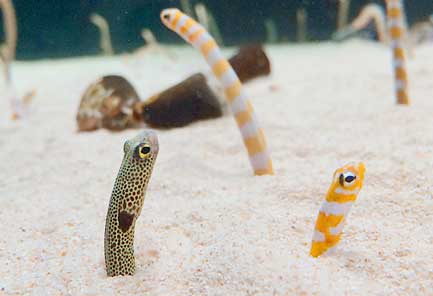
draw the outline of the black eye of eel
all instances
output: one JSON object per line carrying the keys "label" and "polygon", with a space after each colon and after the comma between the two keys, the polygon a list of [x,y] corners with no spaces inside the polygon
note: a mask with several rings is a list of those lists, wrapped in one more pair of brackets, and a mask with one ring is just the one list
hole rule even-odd
{"label": "black eye of eel", "polygon": [[346,182],[349,183],[350,183],[356,179],[356,176],[349,175],[351,176],[347,176],[345,179]]}
{"label": "black eye of eel", "polygon": [[141,146],[141,152],[142,154],[146,154],[150,153],[151,149],[151,148],[147,146],[143,146],[142,148]]}

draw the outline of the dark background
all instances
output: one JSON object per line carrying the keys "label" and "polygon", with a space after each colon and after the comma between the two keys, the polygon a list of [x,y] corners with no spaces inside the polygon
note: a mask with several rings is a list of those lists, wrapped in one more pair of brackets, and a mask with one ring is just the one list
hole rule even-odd
{"label": "dark background", "polygon": [[[171,32],[160,23],[159,14],[163,8],[172,7],[180,7],[180,1],[169,0],[20,0],[14,0],[18,21],[19,37],[17,53],[17,59],[31,59],[51,57],[61,57],[96,54],[100,52],[99,45],[99,36],[97,28],[89,22],[89,15],[95,11],[105,17],[110,25],[113,47],[117,53],[130,51],[145,44],[140,35],[141,30],[146,27],[152,29],[158,40],[171,43],[179,43],[183,42],[177,35]],[[257,1],[247,0],[243,1],[213,0],[201,1],[197,0],[190,0],[191,5],[202,2],[212,11],[221,29],[225,44],[232,45],[265,40],[264,21],[268,18],[273,18],[276,22],[280,38],[284,40],[294,41],[296,37],[296,10],[302,6],[308,11],[309,40],[323,40],[329,38],[336,26],[337,0],[291,0],[277,1],[267,0]],[[410,0],[405,2],[409,24],[423,20],[433,13],[433,0]],[[351,0],[350,19],[356,16],[362,6],[368,3],[377,3],[384,6],[384,1],[373,1]],[[0,28],[0,40],[3,40],[3,24]]]}

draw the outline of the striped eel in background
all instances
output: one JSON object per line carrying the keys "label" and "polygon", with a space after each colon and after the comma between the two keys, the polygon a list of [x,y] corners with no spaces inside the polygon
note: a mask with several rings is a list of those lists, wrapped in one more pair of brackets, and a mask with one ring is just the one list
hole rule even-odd
{"label": "striped eel in background", "polygon": [[226,98],[234,116],[241,133],[245,145],[248,152],[250,162],[256,175],[260,175],[273,174],[273,168],[271,158],[266,143],[264,133],[259,124],[252,105],[248,99],[237,75],[229,63],[223,56],[214,38],[208,33],[204,27],[194,20],[177,9],[172,8],[161,11],[161,20],[167,27],[177,33],[186,41],[201,52],[215,75],[219,80],[223,86]]}
{"label": "striped eel in background", "polygon": [[410,102],[408,92],[408,83],[405,52],[404,47],[404,36],[405,32],[404,19],[404,9],[400,0],[386,0],[388,24],[390,35],[390,42],[393,55],[393,62],[395,81],[395,88],[397,103],[400,104],[409,105]]}
{"label": "striped eel in background", "polygon": [[385,10],[378,4],[371,3],[364,6],[358,15],[351,23],[351,24],[338,31],[333,34],[333,39],[337,41],[342,41],[349,38],[356,36],[358,32],[368,27],[368,26],[373,20],[379,43],[380,42],[388,45],[389,39],[388,32],[386,26],[386,21]]}
{"label": "striped eel in background", "polygon": [[135,224],[141,212],[147,187],[157,156],[159,149],[157,135],[152,131],[144,131],[136,136],[136,137],[125,142],[124,147],[124,157],[114,185],[108,208],[105,227],[104,246],[106,270],[108,276],[131,275],[135,274],[134,239]]}
{"label": "striped eel in background", "polygon": [[349,164],[337,169],[334,174],[333,181],[329,189],[318,215],[313,236],[310,255],[316,257],[332,250],[337,245],[340,240],[345,221],[352,205],[356,201],[358,193],[362,187],[364,178],[365,167],[362,162],[356,166],[353,164]]}
{"label": "striped eel in background", "polygon": [[386,30],[386,21],[384,9],[379,4],[371,3],[363,7],[361,11],[354,21],[349,25],[356,30],[360,30],[368,26],[371,21],[374,21],[376,31],[378,36],[378,40],[382,43],[388,43],[388,34]]}

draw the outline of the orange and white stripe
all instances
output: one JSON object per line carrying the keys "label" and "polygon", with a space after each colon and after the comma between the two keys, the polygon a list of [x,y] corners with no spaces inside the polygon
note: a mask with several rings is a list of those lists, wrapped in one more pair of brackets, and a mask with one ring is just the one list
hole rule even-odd
{"label": "orange and white stripe", "polygon": [[216,42],[203,26],[188,16],[177,9],[172,8],[161,11],[161,20],[168,28],[176,32],[186,41],[200,51],[211,68],[214,74],[220,81],[224,89],[227,100],[233,113],[243,138],[244,143],[248,152],[250,161],[256,175],[273,174],[272,162],[267,147],[263,131],[260,127],[251,103],[248,99],[237,75],[229,63],[223,56]]}
{"label": "orange and white stripe", "polygon": [[393,62],[395,81],[395,90],[398,104],[403,104],[408,105],[410,102],[408,94],[408,83],[405,54],[404,45],[405,24],[404,23],[404,9],[400,0],[386,0],[387,10],[388,26],[390,34],[390,38],[391,48],[393,52]]}
{"label": "orange and white stripe", "polygon": [[365,168],[364,163],[359,163],[357,166],[350,164],[336,170],[334,174],[333,181],[318,215],[313,236],[310,255],[314,257],[317,257],[325,253],[331,252],[340,240],[346,218],[353,204],[356,200],[359,192],[362,187],[364,178]]}

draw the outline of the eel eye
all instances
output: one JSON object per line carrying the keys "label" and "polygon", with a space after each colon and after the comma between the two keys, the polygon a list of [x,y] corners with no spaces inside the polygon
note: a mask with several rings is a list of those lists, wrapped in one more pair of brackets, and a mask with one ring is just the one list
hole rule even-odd
{"label": "eel eye", "polygon": [[170,14],[168,13],[164,13],[162,17],[164,17],[162,18],[168,21],[170,20]]}
{"label": "eel eye", "polygon": [[138,155],[140,159],[144,159],[148,157],[150,155],[151,149],[150,145],[146,144],[141,144],[143,145],[138,146]]}
{"label": "eel eye", "polygon": [[350,176],[345,177],[345,181],[346,183],[350,183],[356,179],[356,176],[348,175]]}
{"label": "eel eye", "polygon": [[340,185],[344,187],[346,185],[350,185],[355,179],[356,181],[356,175],[350,172],[348,172],[341,174],[339,177],[339,181]]}

